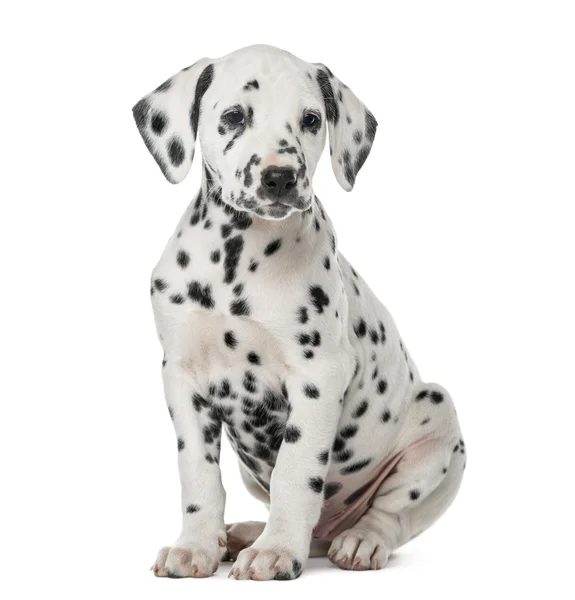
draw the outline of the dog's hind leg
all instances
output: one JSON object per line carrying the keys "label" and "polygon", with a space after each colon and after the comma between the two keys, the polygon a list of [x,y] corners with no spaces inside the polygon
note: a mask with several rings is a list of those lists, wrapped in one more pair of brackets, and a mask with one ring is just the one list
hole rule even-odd
{"label": "dog's hind leg", "polygon": [[[432,525],[450,505],[459,488],[465,464],[465,449],[450,398],[444,390],[438,386],[427,384],[416,393],[413,402],[420,403],[414,411],[420,425],[421,413],[432,414],[438,428],[429,436],[409,446],[394,470],[381,484],[367,512],[349,529],[338,535],[332,542],[328,555],[333,563],[344,569],[362,570],[382,568],[393,551]],[[423,402],[429,402],[430,406],[426,407]]]}

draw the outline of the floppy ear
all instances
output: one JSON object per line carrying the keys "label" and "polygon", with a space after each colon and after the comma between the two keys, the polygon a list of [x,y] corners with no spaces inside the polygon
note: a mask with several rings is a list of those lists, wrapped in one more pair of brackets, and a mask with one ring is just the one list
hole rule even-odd
{"label": "floppy ear", "polygon": [[174,184],[181,182],[189,172],[193,158],[202,98],[213,79],[214,68],[207,57],[181,71],[163,83],[151,93],[140,100],[132,109],[137,126],[148,149],[155,159],[167,180]]}
{"label": "floppy ear", "polygon": [[346,85],[341,82],[325,65],[318,64],[316,76],[324,101],[328,126],[331,160],[333,170],[338,181],[345,191],[352,191],[357,174],[363,165],[369,154],[376,132],[377,122],[374,116]]}

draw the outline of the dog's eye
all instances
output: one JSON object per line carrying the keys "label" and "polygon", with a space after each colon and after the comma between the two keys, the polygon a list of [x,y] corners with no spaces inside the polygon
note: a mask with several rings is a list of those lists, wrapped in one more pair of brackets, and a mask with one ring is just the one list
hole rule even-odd
{"label": "dog's eye", "polygon": [[301,122],[303,127],[312,127],[318,123],[319,121],[319,116],[312,112],[305,112],[302,117],[302,121]]}
{"label": "dog's eye", "polygon": [[235,108],[223,114],[225,119],[229,124],[236,126],[244,123],[245,118],[242,110],[238,108]]}

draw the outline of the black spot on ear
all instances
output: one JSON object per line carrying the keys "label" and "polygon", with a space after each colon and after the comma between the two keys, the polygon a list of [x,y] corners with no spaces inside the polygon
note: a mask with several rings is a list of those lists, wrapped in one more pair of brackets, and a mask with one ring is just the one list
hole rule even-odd
{"label": "black spot on ear", "polygon": [[317,70],[316,78],[318,83],[323,97],[326,111],[326,117],[328,121],[335,125],[339,122],[339,108],[334,97],[334,92],[326,71],[322,69]]}
{"label": "black spot on ear", "polygon": [[344,175],[349,184],[353,186],[355,182],[355,173],[351,164],[351,156],[350,151],[346,149],[342,154],[342,160],[344,168]]}
{"label": "black spot on ear", "polygon": [[184,147],[181,140],[178,136],[173,136],[168,143],[167,148],[170,161],[173,165],[177,167],[181,165],[184,160],[185,156],[185,152]]}
{"label": "black spot on ear", "polygon": [[368,156],[370,151],[370,147],[364,145],[359,151],[356,157],[355,164],[355,173],[357,174],[362,167],[366,160]]}
{"label": "black spot on ear", "polygon": [[157,112],[152,115],[151,124],[151,128],[153,132],[157,135],[162,135],[169,121],[167,117],[163,112]]}
{"label": "black spot on ear", "polygon": [[157,87],[154,91],[157,92],[162,92],[166,91],[171,87],[172,83],[172,78],[169,78]]}
{"label": "black spot on ear", "polygon": [[363,135],[361,131],[356,129],[353,134],[353,139],[355,143],[359,145],[362,141],[363,137]]}
{"label": "black spot on ear", "polygon": [[374,116],[370,111],[366,109],[365,116],[366,123],[365,132],[366,138],[372,143],[375,137],[378,124]]}
{"label": "black spot on ear", "polygon": [[194,100],[190,112],[190,124],[194,138],[196,139],[201,107],[201,101],[205,93],[210,86],[213,80],[214,68],[212,64],[210,64],[201,73],[196,86]]}

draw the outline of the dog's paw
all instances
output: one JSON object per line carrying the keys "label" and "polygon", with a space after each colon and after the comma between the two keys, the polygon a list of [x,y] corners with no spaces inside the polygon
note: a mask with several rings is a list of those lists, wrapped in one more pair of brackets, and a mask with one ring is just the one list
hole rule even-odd
{"label": "dog's paw", "polygon": [[248,579],[260,581],[267,580],[288,580],[297,578],[300,574],[302,570],[302,562],[291,552],[283,550],[273,549],[265,549],[247,548],[240,552],[237,559],[230,570],[229,577],[239,580],[244,580]]}
{"label": "dog's paw", "polygon": [[352,528],[342,533],[333,540],[328,552],[328,557],[332,563],[343,569],[352,570],[363,570],[380,569],[384,567],[387,562],[389,554],[384,541],[378,534],[364,530]]}
{"label": "dog's paw", "polygon": [[242,522],[226,525],[227,541],[227,552],[222,560],[227,561],[232,561],[236,560],[241,550],[250,547],[263,532],[265,525],[263,522],[247,521],[249,522]]}
{"label": "dog's paw", "polygon": [[155,563],[152,568],[155,575],[159,577],[182,578],[189,577],[202,578],[211,576],[217,569],[221,558],[225,551],[226,543],[225,534],[216,537],[215,543],[208,545],[201,545],[191,542],[184,542],[180,540],[172,547],[165,547],[161,549]]}

